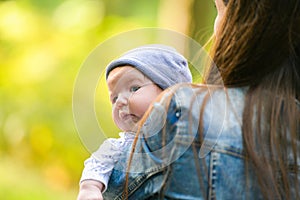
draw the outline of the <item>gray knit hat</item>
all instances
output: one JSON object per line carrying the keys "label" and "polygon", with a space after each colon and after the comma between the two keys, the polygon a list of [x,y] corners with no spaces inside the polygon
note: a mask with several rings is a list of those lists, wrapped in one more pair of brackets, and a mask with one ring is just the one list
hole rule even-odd
{"label": "gray knit hat", "polygon": [[139,47],[129,51],[124,54],[119,58],[113,61],[107,66],[106,71],[106,80],[110,72],[115,68],[121,66],[129,65],[137,69],[141,72],[160,87],[160,88],[165,89],[177,83],[188,82],[192,82],[192,78],[191,73],[188,66],[187,60],[173,48],[169,46],[157,44],[152,44]]}

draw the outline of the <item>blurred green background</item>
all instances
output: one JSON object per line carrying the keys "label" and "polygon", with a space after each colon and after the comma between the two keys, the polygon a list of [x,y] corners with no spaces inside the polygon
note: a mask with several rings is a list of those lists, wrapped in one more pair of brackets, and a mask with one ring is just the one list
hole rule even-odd
{"label": "blurred green background", "polygon": [[[2,0],[0,4],[0,144],[0,200],[29,199],[76,199],[83,162],[90,154],[81,142],[74,124],[72,110],[72,95],[75,79],[82,63],[93,49],[99,44],[116,34],[130,30],[147,27],[159,27],[173,30],[189,36],[204,44],[213,31],[213,23],[216,13],[213,1],[203,0],[70,0],[66,1],[58,0],[24,0],[20,1]],[[105,126],[113,127],[112,120]],[[117,132],[117,128],[112,128],[112,133]],[[108,99],[104,95],[100,98]]]}

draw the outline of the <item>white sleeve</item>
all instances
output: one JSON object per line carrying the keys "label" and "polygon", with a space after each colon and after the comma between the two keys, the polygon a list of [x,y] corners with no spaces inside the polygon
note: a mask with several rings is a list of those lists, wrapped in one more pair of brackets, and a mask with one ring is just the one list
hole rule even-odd
{"label": "white sleeve", "polygon": [[134,140],[134,135],[126,133],[120,133],[120,138],[116,139],[114,138],[110,138],[104,141],[97,151],[93,153],[91,157],[87,159],[84,163],[85,167],[84,167],[80,181],[81,182],[85,180],[95,180],[100,182],[104,184],[104,188],[103,192],[106,190],[109,179],[115,164],[119,159],[118,159],[127,147],[132,144],[133,138]]}

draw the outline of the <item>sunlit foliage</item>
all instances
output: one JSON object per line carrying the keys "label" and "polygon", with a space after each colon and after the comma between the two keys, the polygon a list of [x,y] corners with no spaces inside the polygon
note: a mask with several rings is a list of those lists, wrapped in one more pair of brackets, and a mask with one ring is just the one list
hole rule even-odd
{"label": "sunlit foliage", "polygon": [[[161,26],[160,16],[164,16],[161,4],[171,1],[150,0],[152,1],[128,0],[29,0],[19,1],[7,0],[0,3],[0,125],[0,199],[75,199],[78,188],[78,183],[83,166],[83,162],[89,155],[79,138],[73,121],[72,108],[72,95],[75,78],[82,63],[89,53],[100,43],[115,34],[137,28]],[[112,128],[112,133],[118,132],[108,116],[107,126]],[[179,27],[185,26],[188,31],[188,24],[185,20]],[[106,96],[101,96],[101,101],[108,104]],[[110,115],[109,106],[102,115]],[[172,10],[173,14],[180,11]]]}

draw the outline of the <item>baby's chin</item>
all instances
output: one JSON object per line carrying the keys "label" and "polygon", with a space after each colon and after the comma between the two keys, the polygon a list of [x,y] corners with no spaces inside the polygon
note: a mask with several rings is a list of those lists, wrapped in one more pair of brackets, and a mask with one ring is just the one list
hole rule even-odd
{"label": "baby's chin", "polygon": [[131,116],[131,118],[126,120],[124,123],[124,126],[127,127],[123,130],[135,132],[137,131],[140,119],[141,118]]}
{"label": "baby's chin", "polygon": [[128,124],[125,128],[124,126],[123,129],[121,127],[121,131],[122,130],[125,132],[137,132],[139,123],[138,122],[134,123],[136,122],[132,122],[132,124],[131,122],[129,126]]}

